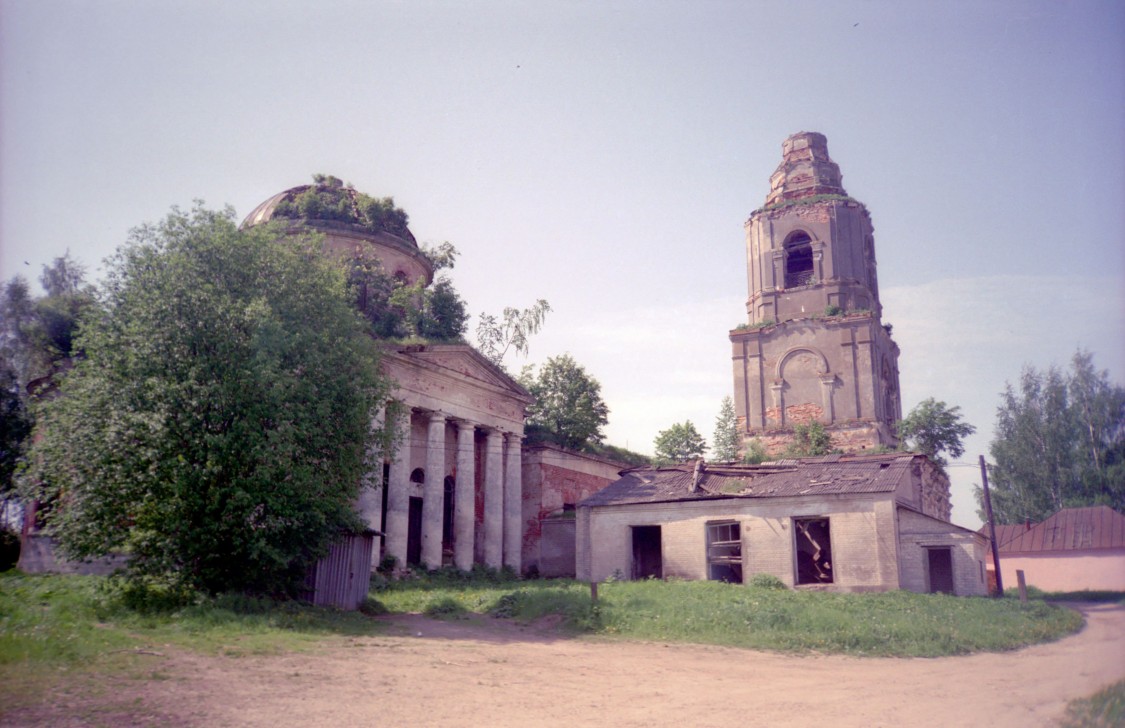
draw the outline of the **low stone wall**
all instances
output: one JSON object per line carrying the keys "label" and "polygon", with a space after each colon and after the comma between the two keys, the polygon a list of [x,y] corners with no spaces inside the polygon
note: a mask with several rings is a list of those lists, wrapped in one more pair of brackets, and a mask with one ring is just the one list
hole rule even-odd
{"label": "low stone wall", "polygon": [[17,567],[25,573],[51,573],[93,575],[108,575],[119,569],[123,569],[127,563],[127,556],[120,554],[93,560],[78,562],[64,559],[58,551],[55,540],[49,536],[37,534],[30,534],[23,537],[21,544],[20,558]]}

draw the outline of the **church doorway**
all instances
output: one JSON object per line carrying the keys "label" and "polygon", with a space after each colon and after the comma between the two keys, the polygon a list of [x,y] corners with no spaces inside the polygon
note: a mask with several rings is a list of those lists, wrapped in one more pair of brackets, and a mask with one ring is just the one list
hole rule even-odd
{"label": "church doorway", "polygon": [[408,566],[416,566],[421,563],[423,498],[418,497],[409,497],[407,552],[406,558]]}

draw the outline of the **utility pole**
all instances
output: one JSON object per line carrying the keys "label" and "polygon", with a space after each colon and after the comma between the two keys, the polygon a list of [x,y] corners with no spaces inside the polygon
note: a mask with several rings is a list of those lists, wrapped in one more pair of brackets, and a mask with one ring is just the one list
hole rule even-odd
{"label": "utility pole", "polygon": [[988,521],[990,540],[995,572],[997,591],[997,597],[1002,597],[1004,591],[1001,572],[998,546],[996,538],[994,518],[991,503],[985,460],[982,454],[979,458],[985,509]]}

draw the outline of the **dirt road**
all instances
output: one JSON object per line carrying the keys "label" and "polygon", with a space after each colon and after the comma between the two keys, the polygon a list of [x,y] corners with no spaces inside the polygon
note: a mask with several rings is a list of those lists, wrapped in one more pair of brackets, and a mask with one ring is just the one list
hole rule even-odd
{"label": "dirt road", "polygon": [[1062,714],[1066,703],[1125,676],[1125,608],[1114,605],[1086,605],[1088,626],[1076,636],[1015,652],[932,659],[853,658],[834,656],[789,656],[727,648],[562,639],[546,625],[524,627],[483,619],[472,622],[438,622],[419,617],[395,617],[387,636],[361,638],[312,654],[231,658],[181,654],[167,657],[159,669],[169,678],[146,684],[145,712],[154,723],[205,726],[563,726],[720,726],[742,724],[769,726],[1051,726]]}

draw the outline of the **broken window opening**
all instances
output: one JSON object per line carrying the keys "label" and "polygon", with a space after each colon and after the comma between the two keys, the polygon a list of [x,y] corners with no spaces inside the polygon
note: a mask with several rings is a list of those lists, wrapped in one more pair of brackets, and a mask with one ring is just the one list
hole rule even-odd
{"label": "broken window opening", "polygon": [[707,536],[708,579],[730,583],[743,583],[742,556],[742,547],[739,522],[728,521],[726,522],[707,522]]}
{"label": "broken window opening", "polygon": [[810,238],[807,233],[799,232],[793,235],[786,241],[785,246],[787,252],[786,259],[785,288],[793,288],[813,283],[814,274],[813,257]]}
{"label": "broken window opening", "polygon": [[796,542],[797,572],[797,584],[821,584],[834,583],[829,523],[829,518],[802,518],[794,520],[794,531]]}

